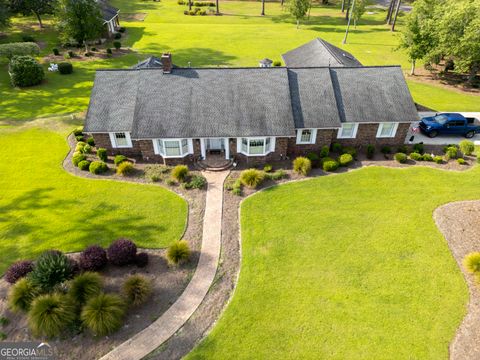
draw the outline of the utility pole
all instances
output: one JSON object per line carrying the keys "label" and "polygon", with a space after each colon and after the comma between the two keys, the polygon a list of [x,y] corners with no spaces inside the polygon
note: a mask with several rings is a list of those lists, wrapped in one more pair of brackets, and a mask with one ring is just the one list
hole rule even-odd
{"label": "utility pole", "polygon": [[[349,31],[349,29],[351,21],[353,11],[355,4],[355,0],[352,1],[352,6],[350,10],[350,13],[348,18],[348,22],[346,30],[345,36],[342,42],[344,44],[346,44]],[[347,12],[348,14],[348,10],[347,8]]]}

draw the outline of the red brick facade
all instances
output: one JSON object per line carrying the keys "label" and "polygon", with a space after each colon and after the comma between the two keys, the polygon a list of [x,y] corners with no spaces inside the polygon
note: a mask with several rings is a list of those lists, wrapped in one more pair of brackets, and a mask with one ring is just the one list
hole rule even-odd
{"label": "red brick facade", "polygon": [[[405,139],[410,125],[409,123],[399,123],[395,138],[376,138],[379,124],[359,124],[355,139],[337,139],[338,129],[317,129],[316,144],[296,144],[296,137],[277,137],[275,140],[275,150],[267,155],[263,156],[247,156],[237,152],[237,138],[229,138],[230,157],[235,159],[236,161],[254,165],[285,159],[286,156],[293,157],[301,155],[305,155],[310,152],[319,152],[322,146],[326,145],[329,146],[336,141],[344,146],[365,147],[370,144],[380,146],[387,145],[396,146],[404,144]],[[96,146],[106,148],[110,155],[122,154],[131,157],[142,159],[147,162],[162,163],[168,165],[186,164],[193,163],[194,159],[201,155],[201,150],[200,139],[193,139],[193,150],[194,154],[181,158],[164,158],[155,154],[152,140],[132,140],[132,148],[112,148],[108,133],[97,133],[92,135],[95,141]]]}

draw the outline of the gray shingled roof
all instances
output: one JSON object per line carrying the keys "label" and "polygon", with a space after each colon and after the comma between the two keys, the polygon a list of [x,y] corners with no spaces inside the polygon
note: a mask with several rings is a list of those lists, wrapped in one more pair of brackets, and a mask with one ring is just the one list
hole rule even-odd
{"label": "gray shingled roof", "polygon": [[[158,68],[162,68],[162,59],[154,56],[151,56],[133,66],[132,65],[132,69],[139,69]],[[177,68],[179,67],[174,64],[172,66],[173,68]]]}
{"label": "gray shingled roof", "polygon": [[282,55],[282,57],[287,67],[291,68],[302,67],[343,67],[358,67],[362,65],[353,55],[344,50],[339,48],[324,40],[319,38],[317,38],[305,44]]}
{"label": "gray shingled roof", "polygon": [[305,68],[303,69],[288,69],[288,73],[292,103],[292,108],[294,116],[296,128],[317,128],[340,127],[340,118],[338,113],[334,91],[330,77],[329,68]]}
{"label": "gray shingled roof", "polygon": [[100,10],[101,8],[102,17],[104,21],[109,21],[117,15],[118,15],[119,9],[118,9],[107,4],[103,2],[99,2]]}
{"label": "gray shingled roof", "polygon": [[399,66],[381,67],[341,68],[331,68],[330,71],[340,116],[341,122],[411,122],[418,121],[418,114],[404,78],[403,72]]}

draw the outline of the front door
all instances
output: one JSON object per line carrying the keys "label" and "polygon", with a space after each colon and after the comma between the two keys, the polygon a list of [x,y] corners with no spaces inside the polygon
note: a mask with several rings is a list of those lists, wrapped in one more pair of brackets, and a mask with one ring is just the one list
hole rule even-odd
{"label": "front door", "polygon": [[208,139],[208,149],[209,151],[220,152],[223,148],[223,139],[221,138],[217,139]]}

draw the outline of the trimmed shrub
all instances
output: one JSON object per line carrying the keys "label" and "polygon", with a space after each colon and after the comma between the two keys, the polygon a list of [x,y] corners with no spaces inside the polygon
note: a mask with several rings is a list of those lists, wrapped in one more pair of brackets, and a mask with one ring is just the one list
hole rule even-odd
{"label": "trimmed shrub", "polygon": [[91,162],[88,160],[83,160],[78,163],[78,167],[80,170],[87,171],[89,170],[90,164]]}
{"label": "trimmed shrub", "polygon": [[72,278],[73,274],[71,263],[66,255],[59,251],[50,250],[44,252],[40,255],[35,263],[33,271],[29,273],[28,277],[34,286],[45,292],[51,291],[58,285]]}
{"label": "trimmed shrub", "polygon": [[413,147],[413,152],[421,154],[425,153],[424,152],[424,144],[420,143],[416,144],[414,144]]}
{"label": "trimmed shrub", "polygon": [[68,74],[72,74],[73,72],[73,66],[71,63],[67,62],[62,62],[58,64],[58,69],[59,73],[63,75]]}
{"label": "trimmed shrub", "polygon": [[95,146],[95,142],[93,137],[89,137],[88,139],[87,137],[86,143],[91,146],[93,146],[91,147]]}
{"label": "trimmed shrub", "polygon": [[92,147],[88,144],[85,144],[82,148],[80,152],[85,153],[83,154],[88,154],[92,151]]}
{"label": "trimmed shrub", "polygon": [[137,306],[145,302],[152,293],[152,285],[150,281],[146,277],[139,275],[130,275],[124,283],[122,287],[122,292],[128,303],[134,306]]}
{"label": "trimmed shrub", "polygon": [[480,273],[480,252],[474,252],[470,253],[464,258],[463,263],[465,270],[470,273]]}
{"label": "trimmed shrub", "polygon": [[72,299],[74,299],[77,304],[82,305],[86,303],[90,298],[97,295],[101,293],[103,285],[103,281],[101,276],[95,272],[91,272],[87,271],[79,275],[72,280],[69,284],[69,288],[68,293]]}
{"label": "trimmed shrub", "polygon": [[114,164],[117,166],[121,163],[128,160],[128,158],[126,156],[122,155],[116,155],[114,158]]}
{"label": "trimmed shrub", "polygon": [[106,51],[107,54],[111,55],[112,53],[112,49],[111,48],[107,48]]}
{"label": "trimmed shrub", "polygon": [[29,326],[33,333],[38,336],[57,337],[74,322],[76,317],[74,305],[66,295],[56,293],[52,294],[46,294],[40,296],[33,301],[28,314],[28,320]]}
{"label": "trimmed shrub", "polygon": [[333,143],[332,146],[332,151],[339,154],[343,152],[343,146],[339,143]]}
{"label": "trimmed shrub", "polygon": [[375,154],[375,146],[370,144],[370,145],[367,146],[366,151],[366,157],[369,159],[373,159]]}
{"label": "trimmed shrub", "polygon": [[104,148],[98,148],[97,151],[97,156],[101,161],[106,162],[108,158],[107,155],[107,150]]}
{"label": "trimmed shrub", "polygon": [[114,41],[113,44],[113,45],[117,51],[118,50],[121,48],[121,42],[118,41]]}
{"label": "trimmed shrub", "polygon": [[395,160],[400,163],[406,163],[407,161],[407,155],[404,153],[399,152],[394,155]]}
{"label": "trimmed shrub", "polygon": [[271,172],[273,168],[272,165],[268,164],[266,164],[263,169],[263,171],[267,173]]}
{"label": "trimmed shrub", "polygon": [[349,154],[355,159],[357,158],[357,150],[355,148],[351,147],[347,147],[343,148],[343,149],[342,153]]}
{"label": "trimmed shrub", "polygon": [[35,42],[35,38],[32,35],[24,34],[22,36],[22,41],[25,42]]}
{"label": "trimmed shrub", "polygon": [[350,165],[353,161],[353,158],[351,154],[343,154],[339,157],[339,161],[340,166],[346,166]]}
{"label": "trimmed shrub", "polygon": [[108,167],[106,163],[102,161],[94,161],[90,163],[89,171],[93,174],[100,174],[106,172],[108,169]]}
{"label": "trimmed shrub", "polygon": [[76,141],[78,142],[83,141],[83,135],[77,135],[79,136],[75,136]]}
{"label": "trimmed shrub", "polygon": [[280,67],[281,65],[281,61],[277,60],[273,61],[273,66],[276,67]]}
{"label": "trimmed shrub", "polygon": [[24,277],[33,270],[33,262],[28,260],[23,260],[15,262],[14,263],[10,265],[5,274],[5,279],[8,283],[13,284],[17,282],[20,279]]}
{"label": "trimmed shrub", "polygon": [[116,173],[119,175],[126,176],[130,175],[135,171],[133,163],[128,161],[124,161],[117,166]]}
{"label": "trimmed shrub", "polygon": [[469,140],[463,140],[459,143],[459,147],[460,149],[463,154],[468,156],[472,154],[475,150],[475,147],[473,142]]}
{"label": "trimmed shrub", "polygon": [[84,326],[91,330],[95,335],[102,336],[107,335],[117,330],[121,327],[126,308],[125,303],[120,296],[113,294],[106,294],[102,293],[89,299],[83,308],[80,316]]}
{"label": "trimmed shrub", "polygon": [[107,250],[107,256],[109,261],[113,264],[119,266],[123,266],[134,262],[135,260],[137,249],[135,243],[130,240],[121,238],[111,243]]}
{"label": "trimmed shrub", "polygon": [[107,262],[107,255],[105,250],[101,246],[97,245],[92,245],[83,250],[80,254],[79,261],[79,265],[82,270],[87,271],[97,271],[101,269],[106,266]]}
{"label": "trimmed shrub", "polygon": [[127,30],[126,29],[125,27],[121,27],[117,30],[121,33],[123,33]]}
{"label": "trimmed shrub", "polygon": [[457,159],[458,164],[462,165],[466,165],[467,164],[465,160],[466,159],[460,158]]}
{"label": "trimmed shrub", "polygon": [[458,146],[455,144],[451,144],[444,146],[442,149],[443,153],[446,154],[449,148],[452,148],[450,147],[458,149]]}
{"label": "trimmed shrub", "polygon": [[391,147],[387,146],[383,146],[381,149],[381,151],[384,155],[391,154],[392,152],[392,151]]}
{"label": "trimmed shrub", "polygon": [[[328,172],[332,172],[338,169],[339,165],[340,164],[336,161],[330,158],[325,158],[322,165],[323,170]],[[347,155],[349,155],[348,153]]]}
{"label": "trimmed shrub", "polygon": [[176,241],[168,248],[167,253],[167,258],[169,262],[176,265],[185,262],[190,258],[190,254],[191,252],[188,244],[186,240],[179,240],[181,241]]}
{"label": "trimmed shrub", "polygon": [[61,55],[60,54],[60,53],[58,49],[57,48],[53,48],[52,51],[55,56]]}
{"label": "trimmed shrub", "polygon": [[139,253],[138,253],[135,258],[135,265],[140,268],[143,268],[147,266],[149,261],[149,257],[147,253],[143,252]]}
{"label": "trimmed shrub", "polygon": [[20,279],[9,289],[7,301],[8,303],[8,307],[14,312],[27,312],[29,309],[31,304],[34,299],[39,293],[38,288],[36,288],[28,278],[25,277]]}
{"label": "trimmed shrub", "polygon": [[420,153],[416,152],[412,152],[412,154],[411,152],[409,156],[410,158],[411,159],[417,161],[423,161],[423,157]]}
{"label": "trimmed shrub", "polygon": [[403,153],[405,154],[409,152],[408,149],[409,148],[405,145],[402,145],[397,148],[397,153]]}
{"label": "trimmed shrub", "polygon": [[293,162],[293,168],[296,173],[306,176],[310,173],[312,167],[311,162],[308,158],[304,157],[297,157]]}
{"label": "trimmed shrub", "polygon": [[83,135],[83,128],[84,127],[80,126],[78,127],[73,130],[73,134],[74,136],[78,136]]}
{"label": "trimmed shrub", "polygon": [[16,56],[32,56],[39,55],[40,51],[39,47],[36,43],[32,42],[18,42],[14,43],[0,44],[0,57],[4,57],[10,59]]}
{"label": "trimmed shrub", "polygon": [[445,154],[445,159],[448,161],[452,159],[456,159],[458,156],[458,149],[456,148],[457,147],[451,146],[447,148]]}
{"label": "trimmed shrub", "polygon": [[239,178],[241,183],[246,186],[250,188],[255,188],[263,182],[264,178],[264,174],[262,171],[253,168],[242,171]]}
{"label": "trimmed shrub", "polygon": [[317,154],[313,152],[311,152],[306,155],[306,156],[311,162],[313,168],[317,168],[319,166],[320,162],[320,156]]}
{"label": "trimmed shrub", "polygon": [[329,156],[329,147],[327,146],[322,146],[321,150],[320,151],[319,156],[320,158],[324,158]]}
{"label": "trimmed shrub", "polygon": [[29,56],[15,56],[10,60],[9,67],[9,72],[11,80],[13,86],[17,87],[25,87],[37,85],[41,83],[45,76],[44,71],[42,67],[33,57]]}
{"label": "trimmed shrub", "polygon": [[86,142],[82,141],[78,141],[75,148],[75,152],[83,152],[83,148],[86,144]]}
{"label": "trimmed shrub", "polygon": [[443,160],[442,156],[437,156],[439,155],[433,157],[433,161],[438,164],[444,163],[443,162]]}
{"label": "trimmed shrub", "polygon": [[118,32],[114,34],[114,39],[121,39],[122,35],[120,32]]}
{"label": "trimmed shrub", "polygon": [[422,155],[422,159],[423,161],[427,161],[432,162],[433,160],[433,156],[430,154],[425,153],[425,154]]}
{"label": "trimmed shrub", "polygon": [[188,167],[185,165],[176,165],[172,170],[171,174],[174,179],[180,182],[181,182],[185,181],[188,176],[189,172]]}

